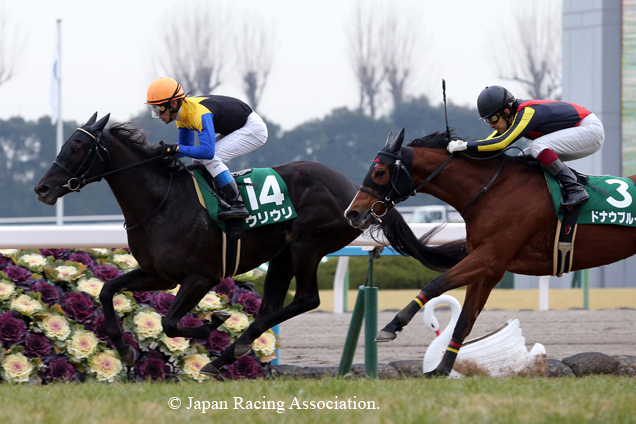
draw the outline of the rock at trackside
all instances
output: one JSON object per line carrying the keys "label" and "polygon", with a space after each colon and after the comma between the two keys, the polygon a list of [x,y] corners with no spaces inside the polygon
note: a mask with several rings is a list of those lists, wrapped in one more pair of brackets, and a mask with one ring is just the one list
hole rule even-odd
{"label": "rock at trackside", "polygon": [[573,373],[578,377],[587,375],[604,374],[614,374],[620,362],[617,359],[605,354],[598,352],[583,352],[563,359],[563,363],[570,367]]}
{"label": "rock at trackside", "polygon": [[411,378],[419,378],[423,377],[423,364],[422,360],[403,360],[399,361],[393,361],[388,364],[396,369],[399,374],[404,377]]}
{"label": "rock at trackside", "polygon": [[615,359],[618,359],[619,364],[616,370],[616,374],[622,376],[636,377],[636,357],[619,357]]}
{"label": "rock at trackside", "polygon": [[[378,379],[382,380],[389,379],[400,379],[400,373],[393,366],[385,364],[378,364]],[[364,364],[356,364],[352,366],[351,373],[357,378],[367,378]]]}
{"label": "rock at trackside", "polygon": [[571,377],[575,376],[573,372],[570,367],[563,363],[562,361],[553,359],[547,359],[547,367],[546,376],[550,378]]}

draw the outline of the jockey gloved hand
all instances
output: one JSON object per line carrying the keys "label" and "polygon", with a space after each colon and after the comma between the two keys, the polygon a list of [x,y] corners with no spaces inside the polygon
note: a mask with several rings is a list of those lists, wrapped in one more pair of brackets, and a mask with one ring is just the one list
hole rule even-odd
{"label": "jockey gloved hand", "polygon": [[165,157],[174,155],[174,154],[178,153],[179,149],[179,144],[163,144],[163,142],[159,144],[162,144],[161,155]]}
{"label": "jockey gloved hand", "polygon": [[468,150],[467,149],[467,142],[462,140],[456,139],[458,140],[451,140],[447,146],[447,150],[451,153]]}

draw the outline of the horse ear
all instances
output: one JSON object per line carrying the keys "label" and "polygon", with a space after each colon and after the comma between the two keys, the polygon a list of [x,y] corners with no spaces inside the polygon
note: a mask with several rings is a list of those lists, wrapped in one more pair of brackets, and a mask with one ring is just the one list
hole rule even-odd
{"label": "horse ear", "polygon": [[91,118],[85,123],[84,127],[89,126],[94,124],[96,120],[98,112],[95,112]]}
{"label": "horse ear", "polygon": [[392,153],[396,153],[401,147],[404,140],[404,135],[405,131],[404,127],[403,127],[395,138],[391,141],[389,149]]}
{"label": "horse ear", "polygon": [[389,144],[392,140],[393,138],[393,134],[391,130],[390,132],[385,143],[385,147],[389,145]]}
{"label": "horse ear", "polygon": [[94,133],[102,131],[106,125],[109,119],[110,114],[107,114],[97,122],[91,125],[89,132]]}

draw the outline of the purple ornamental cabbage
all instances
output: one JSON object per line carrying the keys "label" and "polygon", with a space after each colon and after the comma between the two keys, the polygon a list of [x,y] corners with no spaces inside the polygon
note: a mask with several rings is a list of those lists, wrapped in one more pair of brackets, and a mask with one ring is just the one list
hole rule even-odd
{"label": "purple ornamental cabbage", "polygon": [[106,324],[105,319],[103,315],[97,315],[97,312],[92,322],[91,329],[97,338],[104,341],[109,341],[107,333]]}
{"label": "purple ornamental cabbage", "polygon": [[63,292],[60,288],[49,283],[38,280],[32,287],[32,291],[41,294],[41,300],[49,306],[59,302],[59,301]]}
{"label": "purple ornamental cabbage", "polygon": [[134,337],[131,333],[124,333],[122,337],[124,342],[128,345],[129,345],[138,353],[140,349],[138,344]]}
{"label": "purple ornamental cabbage", "polygon": [[44,256],[52,256],[57,260],[68,260],[69,258],[70,253],[70,249],[40,249],[41,254]]}
{"label": "purple ornamental cabbage", "polygon": [[256,316],[259,310],[261,304],[261,300],[258,295],[258,294],[250,292],[246,292],[237,299],[237,303],[241,304],[245,313],[252,316]]}
{"label": "purple ornamental cabbage", "polygon": [[10,265],[14,265],[13,259],[0,255],[0,270],[2,270],[8,266]]}
{"label": "purple ornamental cabbage", "polygon": [[9,265],[5,267],[3,271],[7,276],[11,280],[16,283],[22,283],[30,279],[31,275],[30,271],[22,267]]}
{"label": "purple ornamental cabbage", "polygon": [[69,256],[69,260],[75,262],[81,263],[87,266],[88,269],[92,269],[95,265],[96,264],[89,254],[83,251],[76,251]]}
{"label": "purple ornamental cabbage", "polygon": [[236,361],[229,366],[222,369],[222,375],[227,378],[230,378],[234,380],[249,379],[249,380],[264,377],[265,371],[258,361],[249,355],[244,355],[236,360]]}
{"label": "purple ornamental cabbage", "polygon": [[144,354],[143,357],[138,360],[135,365],[135,370],[137,375],[140,380],[162,381],[170,376],[170,368],[166,363],[162,354],[155,351],[151,351]]}
{"label": "purple ornamental cabbage", "polygon": [[160,292],[155,295],[153,299],[153,305],[156,310],[161,316],[165,316],[174,300],[175,296],[168,293],[164,293]]}
{"label": "purple ornamental cabbage", "polygon": [[75,369],[73,365],[65,358],[60,358],[54,360],[50,362],[45,372],[47,379],[53,381],[69,381],[73,379],[75,375]]}
{"label": "purple ornamental cabbage", "polygon": [[213,291],[220,295],[226,295],[229,300],[233,298],[236,287],[234,280],[231,278],[225,278],[220,283],[213,288]]}
{"label": "purple ornamental cabbage", "polygon": [[153,292],[148,291],[146,292],[132,292],[132,295],[138,304],[150,304],[151,301],[153,297]]}
{"label": "purple ornamental cabbage", "polygon": [[117,277],[122,274],[117,267],[109,264],[100,265],[93,268],[92,271],[94,276],[104,282],[109,281]]}
{"label": "purple ornamental cabbage", "polygon": [[215,329],[205,341],[204,345],[209,352],[215,356],[219,355],[229,346],[230,342],[230,338],[228,334]]}
{"label": "purple ornamental cabbage", "polygon": [[38,334],[33,333],[29,333],[25,340],[24,345],[24,352],[27,357],[43,357],[47,355],[51,354],[52,348],[52,342],[46,336]]}
{"label": "purple ornamental cabbage", "polygon": [[191,315],[186,315],[181,319],[179,323],[179,327],[185,328],[186,327],[198,327],[205,324],[204,323],[203,321]]}
{"label": "purple ornamental cabbage", "polygon": [[21,319],[21,315],[14,311],[10,311],[0,315],[0,344],[3,344],[8,347],[17,343],[22,340],[27,332],[27,328],[25,322]]}
{"label": "purple ornamental cabbage", "polygon": [[84,292],[78,293],[69,292],[64,294],[62,308],[69,318],[73,319],[81,323],[87,323],[93,315],[95,308],[92,298]]}

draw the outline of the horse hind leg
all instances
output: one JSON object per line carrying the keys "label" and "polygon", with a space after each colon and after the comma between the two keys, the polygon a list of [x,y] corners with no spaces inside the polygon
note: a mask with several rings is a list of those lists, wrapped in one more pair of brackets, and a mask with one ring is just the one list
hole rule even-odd
{"label": "horse hind leg", "polygon": [[468,286],[465,301],[461,313],[454,330],[453,335],[440,363],[436,369],[430,372],[424,373],[424,377],[428,378],[443,377],[447,377],[452,370],[460,349],[463,342],[469,334],[478,316],[483,309],[491,291],[500,279],[496,279],[493,285],[484,281]]}
{"label": "horse hind leg", "polygon": [[[287,261],[281,258],[280,262],[271,261],[269,270],[266,279],[266,290],[257,319],[252,323],[244,333],[215,360],[207,364],[201,369],[200,373],[220,378],[220,371],[223,366],[233,363],[237,358],[249,352],[252,344],[258,337],[269,329],[293,317],[318,307],[320,303],[317,284],[317,269],[320,259],[311,254],[299,255],[294,256],[303,258],[291,267],[291,255]],[[293,301],[289,305],[282,307],[291,278],[295,273],[297,288]]]}

